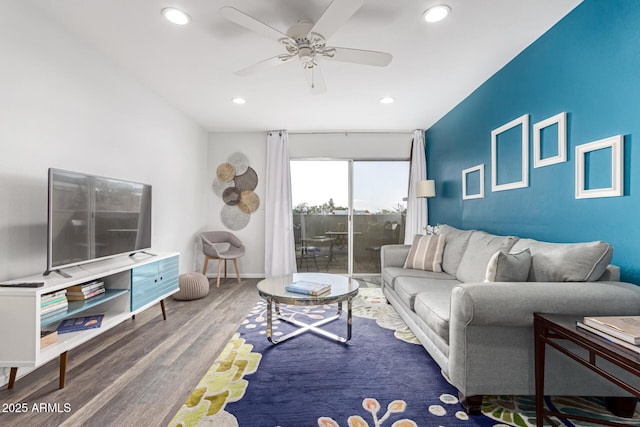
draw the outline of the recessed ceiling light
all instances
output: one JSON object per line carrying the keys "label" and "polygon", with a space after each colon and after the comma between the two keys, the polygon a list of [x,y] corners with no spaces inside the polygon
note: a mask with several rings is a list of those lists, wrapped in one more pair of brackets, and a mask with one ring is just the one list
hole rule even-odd
{"label": "recessed ceiling light", "polygon": [[423,17],[426,22],[432,23],[441,21],[449,15],[452,9],[447,5],[440,5],[434,6],[428,9],[424,12]]}
{"label": "recessed ceiling light", "polygon": [[379,102],[383,104],[389,104],[394,102],[396,100],[392,97],[382,97]]}
{"label": "recessed ceiling light", "polygon": [[231,100],[233,103],[241,105],[246,103],[246,101],[245,99],[240,97],[235,97],[237,98],[232,98],[232,100]]}
{"label": "recessed ceiling light", "polygon": [[180,25],[184,25],[190,22],[190,16],[185,12],[175,8],[171,7],[167,7],[162,9],[161,13],[166,19],[175,24]]}

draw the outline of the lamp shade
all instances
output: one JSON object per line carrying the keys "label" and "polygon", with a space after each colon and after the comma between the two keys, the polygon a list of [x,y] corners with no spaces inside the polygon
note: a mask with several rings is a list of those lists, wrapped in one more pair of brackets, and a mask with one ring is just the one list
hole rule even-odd
{"label": "lamp shade", "polygon": [[417,182],[416,189],[416,197],[421,198],[429,197],[433,197],[436,195],[435,190],[435,180],[423,180]]}

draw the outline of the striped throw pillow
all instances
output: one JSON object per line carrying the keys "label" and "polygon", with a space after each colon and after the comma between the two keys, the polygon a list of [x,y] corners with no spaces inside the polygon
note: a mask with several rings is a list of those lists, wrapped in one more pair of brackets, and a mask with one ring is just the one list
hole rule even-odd
{"label": "striped throw pillow", "polygon": [[442,234],[431,234],[429,235],[417,235],[415,236],[409,253],[404,264],[404,268],[417,269],[436,272],[443,272],[441,267],[446,235]]}

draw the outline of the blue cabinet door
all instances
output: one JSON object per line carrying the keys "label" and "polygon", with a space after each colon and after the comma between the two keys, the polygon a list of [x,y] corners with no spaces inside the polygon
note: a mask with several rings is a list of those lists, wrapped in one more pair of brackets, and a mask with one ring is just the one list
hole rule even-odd
{"label": "blue cabinet door", "polygon": [[131,311],[134,311],[152,302],[161,300],[172,293],[179,288],[178,277],[179,257],[175,256],[138,267],[132,269],[131,286]]}

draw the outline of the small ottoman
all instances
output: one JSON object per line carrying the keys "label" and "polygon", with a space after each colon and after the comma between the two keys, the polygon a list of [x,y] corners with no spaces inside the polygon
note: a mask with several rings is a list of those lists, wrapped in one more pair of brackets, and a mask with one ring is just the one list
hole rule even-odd
{"label": "small ottoman", "polygon": [[179,286],[180,290],[172,296],[175,300],[193,300],[205,297],[209,291],[209,280],[202,273],[195,272],[179,275]]}

